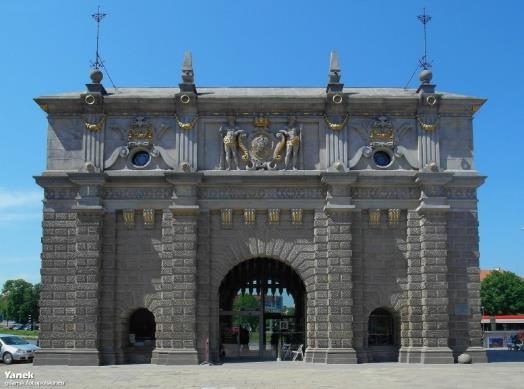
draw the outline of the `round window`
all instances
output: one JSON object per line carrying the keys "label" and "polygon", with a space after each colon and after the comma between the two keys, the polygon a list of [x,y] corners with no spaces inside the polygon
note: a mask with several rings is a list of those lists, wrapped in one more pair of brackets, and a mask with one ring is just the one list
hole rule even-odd
{"label": "round window", "polygon": [[373,159],[376,165],[380,167],[385,167],[391,164],[392,160],[392,158],[390,154],[385,151],[381,150],[377,151],[373,154]]}
{"label": "round window", "polygon": [[149,162],[151,157],[150,158],[150,154],[146,151],[144,151],[140,150],[142,151],[137,151],[132,157],[131,161],[134,166],[138,167],[142,167],[146,166]]}

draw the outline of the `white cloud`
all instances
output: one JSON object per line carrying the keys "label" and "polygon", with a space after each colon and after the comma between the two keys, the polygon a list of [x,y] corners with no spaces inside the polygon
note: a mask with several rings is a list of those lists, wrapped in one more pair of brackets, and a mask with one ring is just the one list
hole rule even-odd
{"label": "white cloud", "polygon": [[42,205],[41,201],[43,197],[42,192],[36,189],[28,190],[10,190],[0,187],[0,224],[16,222],[37,221],[41,219],[41,212],[40,210]]}
{"label": "white cloud", "polygon": [[22,207],[24,208],[36,206],[40,205],[43,198],[42,192],[37,190],[28,190],[24,191],[10,190],[4,188],[0,188],[0,210],[18,208]]}

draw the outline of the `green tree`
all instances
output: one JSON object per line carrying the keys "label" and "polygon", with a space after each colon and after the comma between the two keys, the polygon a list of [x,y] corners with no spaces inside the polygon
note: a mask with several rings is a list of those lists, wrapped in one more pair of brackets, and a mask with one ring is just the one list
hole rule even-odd
{"label": "green tree", "polygon": [[[246,294],[244,295],[240,294],[235,297],[233,304],[233,311],[254,311],[260,309],[260,303],[255,296]],[[249,324],[252,331],[256,331],[258,326],[259,320],[258,316],[241,316],[235,315],[233,318],[233,324],[236,326],[243,326]]]}
{"label": "green tree", "polygon": [[6,296],[5,296],[2,294],[0,294],[0,320],[7,320],[8,318],[6,311],[7,305]]}
{"label": "green tree", "polygon": [[34,322],[38,322],[39,320],[39,302],[40,298],[41,284],[37,283],[32,286],[31,301],[30,308],[33,321]]}
{"label": "green tree", "polygon": [[3,287],[2,295],[5,300],[5,310],[6,318],[21,323],[27,323],[28,321],[29,315],[31,315],[34,321],[38,320],[38,303],[40,291],[40,284],[33,285],[25,280],[19,279],[6,281]]}
{"label": "green tree", "polygon": [[486,314],[492,315],[515,314],[524,313],[524,280],[512,272],[502,271],[492,271],[481,283],[481,287],[480,292],[482,305]]}

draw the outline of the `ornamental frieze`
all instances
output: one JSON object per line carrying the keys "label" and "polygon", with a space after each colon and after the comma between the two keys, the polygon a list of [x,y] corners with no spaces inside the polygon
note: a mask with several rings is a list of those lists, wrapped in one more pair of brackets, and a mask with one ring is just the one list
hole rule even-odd
{"label": "ornamental frieze", "polygon": [[352,189],[352,198],[357,199],[418,199],[420,196],[420,190],[415,187],[386,187],[388,188],[380,187],[356,187]]}
{"label": "ornamental frieze", "polygon": [[75,199],[78,193],[78,189],[72,188],[46,188],[44,191],[44,198],[47,200],[70,200]]}
{"label": "ornamental frieze", "polygon": [[172,198],[173,194],[173,190],[169,188],[107,188],[104,190],[103,197],[108,200],[130,200],[134,199],[143,200],[168,200]]}
{"label": "ornamental frieze", "polygon": [[472,188],[456,187],[449,187],[451,188],[447,188],[447,196],[449,199],[456,200],[475,200],[476,198],[476,189]]}
{"label": "ornamental frieze", "polygon": [[199,198],[204,199],[233,199],[237,200],[248,199],[317,199],[321,198],[322,192],[320,188],[254,188],[232,187],[225,187],[215,188],[212,187],[208,188],[199,188]]}

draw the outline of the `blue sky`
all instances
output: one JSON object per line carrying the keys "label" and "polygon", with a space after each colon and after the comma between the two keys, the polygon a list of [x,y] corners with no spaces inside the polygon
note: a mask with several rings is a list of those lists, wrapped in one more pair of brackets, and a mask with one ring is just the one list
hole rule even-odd
{"label": "blue sky", "polygon": [[183,51],[190,49],[193,53],[197,86],[325,86],[329,53],[333,48],[338,51],[343,71],[342,79],[346,86],[405,86],[422,52],[421,27],[416,17],[425,5],[433,18],[429,26],[429,57],[433,60],[434,80],[439,90],[489,98],[488,102],[475,117],[475,153],[477,170],[489,178],[479,192],[481,260],[482,268],[499,267],[524,274],[524,196],[522,107],[524,56],[524,32],[520,26],[524,8],[521,1],[381,0],[281,1],[135,1],[2,0],[0,7],[3,17],[0,36],[3,53],[0,68],[2,91],[0,98],[3,167],[0,171],[0,284],[7,279],[21,277],[33,282],[39,281],[41,192],[31,177],[45,170],[46,116],[31,99],[40,95],[83,90],[88,79],[89,62],[94,56],[96,28],[90,16],[99,4],[108,15],[102,25],[101,52],[116,86],[172,86],[178,84]]}

